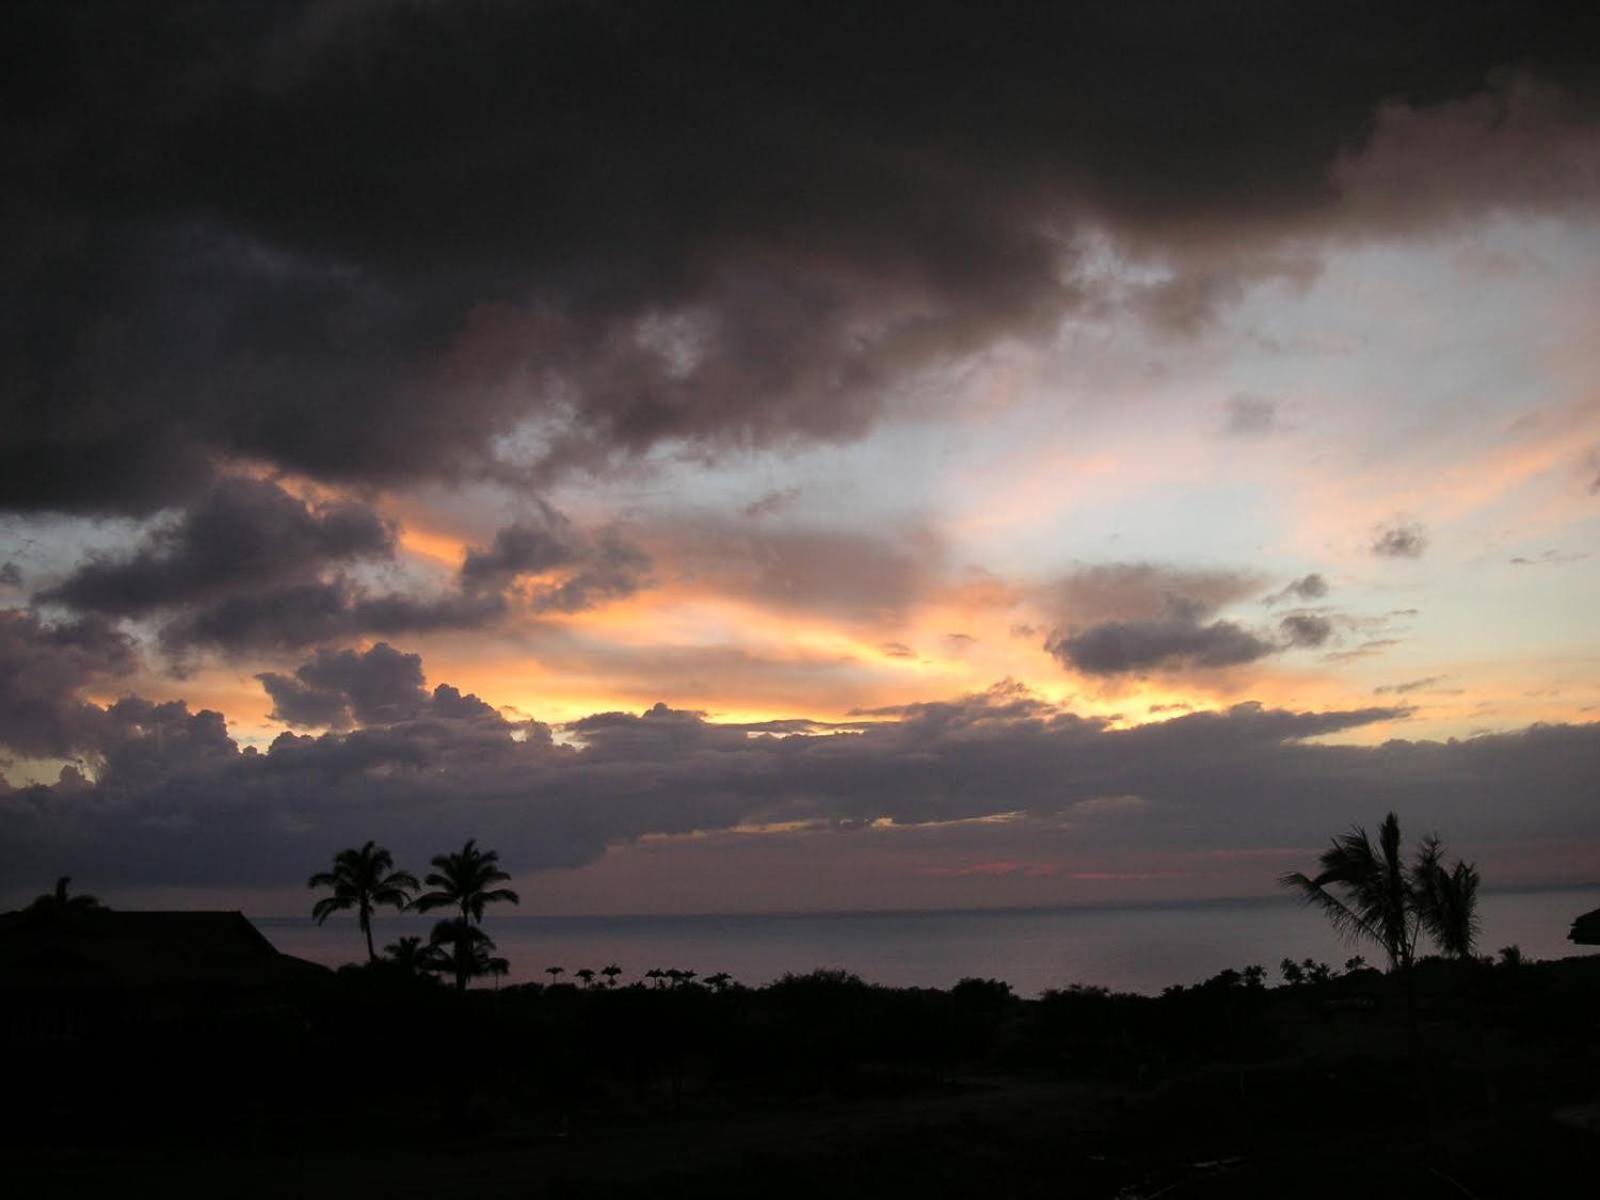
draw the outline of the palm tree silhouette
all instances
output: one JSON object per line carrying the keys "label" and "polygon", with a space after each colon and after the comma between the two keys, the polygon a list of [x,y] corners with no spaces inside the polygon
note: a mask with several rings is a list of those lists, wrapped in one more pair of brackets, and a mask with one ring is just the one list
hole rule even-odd
{"label": "palm tree silhouette", "polygon": [[432,890],[415,899],[417,912],[427,912],[431,909],[460,909],[461,916],[434,926],[434,943],[437,947],[444,930],[453,949],[457,989],[466,990],[468,977],[484,971],[476,970],[479,957],[485,957],[494,946],[489,935],[476,927],[483,924],[483,909],[491,904],[521,904],[514,890],[494,886],[511,878],[499,866],[499,855],[492,850],[478,850],[477,838],[467,838],[466,844],[453,854],[435,854],[426,883]]}
{"label": "palm tree silhouette", "polygon": [[448,962],[436,946],[424,945],[421,936],[403,936],[384,948],[385,960],[397,966],[406,976],[415,976],[447,967]]}
{"label": "palm tree silhouette", "polygon": [[417,880],[407,872],[394,870],[393,858],[389,851],[369,840],[360,849],[346,849],[335,855],[333,870],[312,875],[306,884],[310,888],[332,888],[332,894],[321,899],[313,907],[313,915],[320,926],[332,912],[356,908],[360,928],[365,938],[370,963],[378,960],[373,943],[371,923],[374,908],[379,905],[391,906],[400,912],[409,906],[411,893],[419,887]]}
{"label": "palm tree silhouette", "polygon": [[552,982],[552,986],[559,982],[559,976],[565,973],[563,968],[559,966],[550,966],[545,969],[545,973],[551,976]]}
{"label": "palm tree silhouette", "polygon": [[57,881],[52,891],[37,896],[29,905],[27,911],[41,913],[79,913],[108,911],[98,898],[88,894],[69,895],[70,876],[61,876]]}
{"label": "palm tree silhouette", "polygon": [[430,934],[430,949],[434,956],[431,964],[424,969],[453,971],[458,991],[466,988],[468,979],[494,972],[494,964],[505,961],[492,959],[490,953],[496,945],[486,932],[463,917],[454,917],[437,922]]}
{"label": "palm tree silhouette", "polygon": [[588,968],[583,968],[575,972],[576,976],[583,981],[586,988],[593,988],[596,974],[595,970]]}
{"label": "palm tree silhouette", "polygon": [[1368,938],[1384,948],[1390,969],[1403,977],[1413,1053],[1420,1085],[1427,1101],[1430,1126],[1435,1118],[1436,1100],[1427,1081],[1412,968],[1418,937],[1425,929],[1443,952],[1469,958],[1477,933],[1475,908],[1478,879],[1476,868],[1459,860],[1449,872],[1442,866],[1442,847],[1436,835],[1425,837],[1412,866],[1402,859],[1399,820],[1391,811],[1381,825],[1376,849],[1361,826],[1337,837],[1319,859],[1320,872],[1313,878],[1297,871],[1281,875],[1279,884],[1298,893],[1306,903],[1322,910],[1339,934],[1353,942]]}
{"label": "palm tree silhouette", "polygon": [[1384,948],[1391,970],[1411,965],[1418,928],[1407,871],[1400,852],[1401,835],[1397,817],[1390,812],[1380,827],[1378,848],[1374,846],[1364,827],[1333,838],[1333,845],[1319,857],[1320,872],[1313,878],[1296,871],[1280,876],[1280,886],[1298,892],[1305,903],[1323,911],[1338,934],[1351,941],[1367,938]]}
{"label": "palm tree silhouette", "polygon": [[1437,835],[1429,835],[1423,842],[1412,869],[1412,887],[1418,920],[1440,950],[1448,956],[1462,960],[1473,959],[1479,928],[1476,907],[1477,894],[1480,878],[1475,865],[1458,860],[1449,870],[1444,867],[1442,847]]}
{"label": "palm tree silhouette", "polygon": [[459,852],[436,856],[430,862],[437,869],[426,876],[427,885],[434,889],[418,898],[415,905],[420,912],[442,907],[459,907],[462,917],[480,925],[487,904],[501,902],[520,903],[518,895],[509,889],[489,886],[510,879],[508,874],[498,868],[498,852],[477,850],[474,839],[469,839]]}
{"label": "palm tree silhouette", "polygon": [[601,973],[606,979],[606,986],[613,989],[616,985],[616,979],[622,972],[620,966],[615,963],[611,963],[601,969]]}

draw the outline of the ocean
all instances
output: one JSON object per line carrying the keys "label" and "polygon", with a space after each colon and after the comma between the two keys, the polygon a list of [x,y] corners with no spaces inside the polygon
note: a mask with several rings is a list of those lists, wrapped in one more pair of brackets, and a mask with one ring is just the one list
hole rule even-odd
{"label": "ocean", "polygon": [[[490,911],[484,924],[512,968],[504,982],[549,981],[545,968],[560,965],[568,982],[577,969],[619,964],[624,985],[653,968],[694,969],[702,978],[721,971],[752,987],[816,967],[845,968],[876,984],[945,988],[968,976],[1003,979],[1024,997],[1078,983],[1152,995],[1169,985],[1195,983],[1225,968],[1260,963],[1278,981],[1277,965],[1284,957],[1317,959],[1339,966],[1356,953],[1381,966],[1381,951],[1372,946],[1349,947],[1335,938],[1323,917],[1285,896],[1233,900],[1019,910],[804,913],[741,915],[547,917]],[[1528,958],[1557,958],[1584,951],[1565,939],[1572,919],[1600,905],[1600,885],[1583,888],[1493,891],[1480,894],[1481,950],[1488,954],[1515,943]],[[281,951],[332,966],[361,959],[365,952],[353,915],[337,913],[321,928],[308,918],[256,917],[254,922]],[[379,947],[405,934],[427,934],[435,918],[380,913],[374,927]]]}

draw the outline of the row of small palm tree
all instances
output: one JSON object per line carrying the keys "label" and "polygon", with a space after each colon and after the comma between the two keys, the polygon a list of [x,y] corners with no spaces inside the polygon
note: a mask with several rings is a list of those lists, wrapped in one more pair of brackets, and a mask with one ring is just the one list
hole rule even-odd
{"label": "row of small palm tree", "polygon": [[[687,987],[693,985],[699,974],[691,969],[651,968],[643,974],[656,989]],[[617,985],[617,978],[624,972],[615,962],[597,971],[590,968],[583,968],[571,973],[587,988],[599,988],[614,989]],[[705,978],[703,984],[717,993],[726,989],[733,984],[733,977],[725,972],[719,972]],[[558,984],[561,976],[567,973],[562,966],[554,965],[545,968],[545,973],[551,977],[551,986]],[[604,977],[601,983],[597,977]]]}
{"label": "row of small palm tree", "polygon": [[430,890],[416,896],[423,886],[412,873],[396,869],[392,853],[370,840],[361,847],[343,850],[334,856],[332,870],[311,875],[307,887],[330,889],[313,907],[312,914],[320,925],[334,912],[355,910],[371,963],[378,961],[371,928],[374,911],[380,907],[423,912],[451,907],[460,913],[435,925],[425,949],[418,938],[403,938],[385,949],[407,970],[452,972],[458,989],[465,989],[469,977],[504,974],[509,969],[505,959],[493,956],[494,942],[481,927],[486,906],[499,902],[520,903],[518,895],[509,888],[496,886],[511,877],[499,867],[497,852],[480,850],[470,838],[459,851],[435,856],[424,882]]}

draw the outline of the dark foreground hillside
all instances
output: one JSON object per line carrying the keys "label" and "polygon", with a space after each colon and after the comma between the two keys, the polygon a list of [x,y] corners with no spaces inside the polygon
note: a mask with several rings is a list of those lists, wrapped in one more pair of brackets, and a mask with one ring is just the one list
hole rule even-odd
{"label": "dark foreground hillside", "polygon": [[60,1038],[12,1037],[2,1134],[9,1194],[223,1196],[862,1196],[1554,1196],[1591,1194],[1600,1169],[1600,957],[1491,967],[1428,962],[1417,968],[1419,1061],[1406,999],[1394,981],[1374,971],[1271,989],[1232,972],[1152,999],[1079,988],[1021,1001],[1001,983],[969,980],[949,991],[876,988],[841,973],[817,972],[761,988],[523,986],[461,993],[379,967],[303,977],[255,1008]]}

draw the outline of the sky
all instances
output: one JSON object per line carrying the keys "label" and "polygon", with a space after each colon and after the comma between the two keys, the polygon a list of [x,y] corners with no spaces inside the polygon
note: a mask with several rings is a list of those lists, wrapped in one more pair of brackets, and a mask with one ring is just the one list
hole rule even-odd
{"label": "sky", "polygon": [[307,875],[370,838],[414,870],[471,837],[499,852],[530,912],[553,914],[1019,906],[1265,894],[1341,831],[1396,811],[1413,836],[1434,829],[1496,886],[1600,880],[1600,12],[1544,3],[694,4],[353,1],[300,5],[12,3],[1,18],[0,629],[0,906],[24,902],[63,874],[112,903],[301,912]]}

